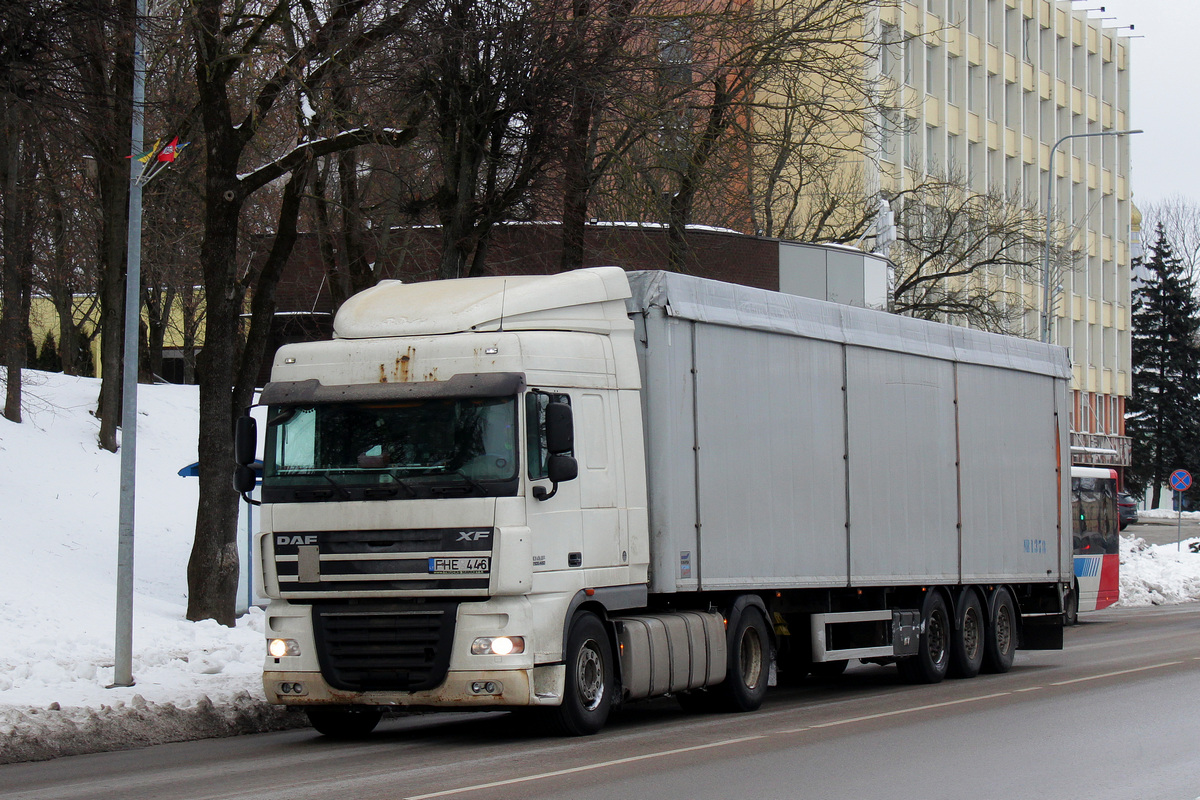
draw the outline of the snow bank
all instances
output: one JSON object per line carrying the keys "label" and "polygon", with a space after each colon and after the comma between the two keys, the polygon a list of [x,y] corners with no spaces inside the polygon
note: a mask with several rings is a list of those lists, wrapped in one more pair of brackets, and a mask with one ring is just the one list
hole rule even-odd
{"label": "snow bank", "polygon": [[1122,535],[1120,545],[1121,571],[1120,589],[1121,597],[1117,605],[1123,607],[1138,607],[1175,604],[1200,600],[1200,551],[1200,539],[1189,539],[1178,544],[1150,545],[1140,538]]}
{"label": "snow bank", "polygon": [[193,623],[186,620],[186,570],[194,528],[198,480],[178,477],[178,469],[196,461],[197,388],[177,386],[139,387],[135,528],[133,667],[135,687],[112,689],[116,606],[115,592],[120,456],[97,448],[98,421],[91,414],[100,387],[97,380],[26,371],[23,424],[0,419],[0,763],[138,746],[152,743],[239,733],[294,724],[303,719],[266,705],[260,684],[264,644],[262,611],[255,609],[232,630],[211,622]]}

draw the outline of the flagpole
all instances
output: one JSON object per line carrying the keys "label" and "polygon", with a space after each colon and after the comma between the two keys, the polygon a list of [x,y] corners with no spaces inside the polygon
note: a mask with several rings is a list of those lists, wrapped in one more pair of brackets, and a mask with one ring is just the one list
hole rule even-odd
{"label": "flagpole", "polygon": [[[111,688],[133,686],[132,657],[134,530],[137,406],[138,348],[140,313],[140,276],[142,213],[142,183],[137,159],[130,159],[129,221],[127,235],[127,268],[126,273],[120,458],[120,498],[118,540],[117,595],[114,680]],[[145,98],[145,66],[142,22],[146,13],[146,0],[137,0],[134,34],[131,146],[131,153],[140,153],[143,147]]]}

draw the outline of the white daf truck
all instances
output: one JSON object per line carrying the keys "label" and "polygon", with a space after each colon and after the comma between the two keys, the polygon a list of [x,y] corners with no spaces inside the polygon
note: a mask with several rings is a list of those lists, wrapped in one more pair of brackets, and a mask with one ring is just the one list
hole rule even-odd
{"label": "white daf truck", "polygon": [[[550,275],[381,284],[350,299],[336,315],[334,340],[281,347],[259,402],[267,407],[257,559],[269,604],[264,685],[270,701],[305,708],[316,729],[333,736],[365,735],[387,709],[414,706],[462,709],[539,708],[564,734],[593,734],[616,704],[672,694],[687,708],[753,711],[773,679],[839,671],[849,659],[896,665],[902,678],[918,683],[1010,669],[1017,648],[1062,648],[1062,596],[1072,577],[1067,418],[1069,363],[1060,347],[666,272],[627,273],[613,266]],[[237,425],[237,489],[253,487],[254,421],[247,415]]]}

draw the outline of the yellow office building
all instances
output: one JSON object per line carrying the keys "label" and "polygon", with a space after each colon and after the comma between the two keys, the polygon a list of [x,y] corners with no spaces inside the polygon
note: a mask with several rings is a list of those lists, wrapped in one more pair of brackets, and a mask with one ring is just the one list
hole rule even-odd
{"label": "yellow office building", "polygon": [[[1045,213],[1051,165],[1055,230],[1069,238],[1076,253],[1073,265],[1051,279],[1050,340],[1069,349],[1074,369],[1072,422],[1074,462],[1120,466],[1129,464],[1129,440],[1123,436],[1124,398],[1131,394],[1131,198],[1128,135],[1087,135],[1129,130],[1129,40],[1079,4],[1063,0],[920,0],[881,6],[878,23],[883,40],[900,43],[885,49],[877,65],[885,84],[896,92],[906,124],[885,125],[866,184],[898,190],[921,178],[905,167],[918,163],[922,170],[961,174],[976,193],[996,189],[1035,201]],[[1044,287],[1026,276],[1015,289],[1028,308],[1016,332],[1037,339],[1041,333]]]}

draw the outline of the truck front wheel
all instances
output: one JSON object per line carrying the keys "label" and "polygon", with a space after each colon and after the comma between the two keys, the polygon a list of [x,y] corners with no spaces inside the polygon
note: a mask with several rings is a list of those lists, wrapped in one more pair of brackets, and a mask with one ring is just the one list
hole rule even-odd
{"label": "truck front wheel", "polygon": [[334,739],[352,739],[364,737],[372,732],[381,718],[382,712],[378,709],[370,707],[310,707],[305,709],[310,723],[319,733]]}
{"label": "truck front wheel", "polygon": [[562,704],[552,711],[552,720],[558,731],[564,735],[581,736],[595,734],[605,725],[611,707],[614,678],[614,669],[611,646],[603,624],[594,614],[584,612],[577,615],[573,621],[567,638],[565,691]]}

